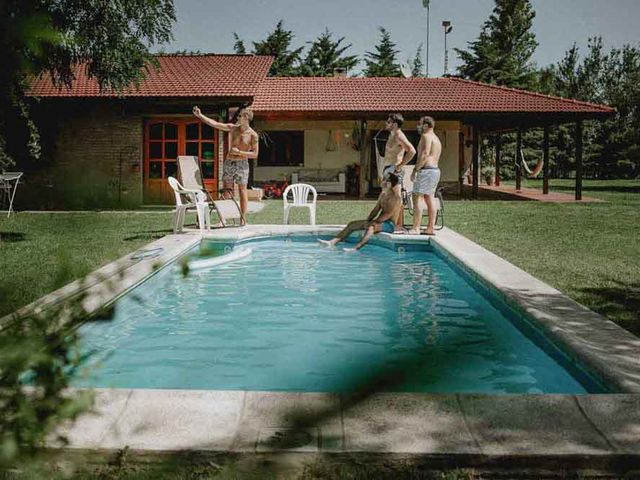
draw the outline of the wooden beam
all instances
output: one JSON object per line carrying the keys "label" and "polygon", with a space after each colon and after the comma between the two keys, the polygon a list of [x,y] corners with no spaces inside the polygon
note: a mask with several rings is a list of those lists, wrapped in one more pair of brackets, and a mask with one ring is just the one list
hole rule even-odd
{"label": "wooden beam", "polygon": [[501,166],[501,136],[499,133],[496,137],[495,152],[495,185],[500,187],[501,177],[501,172],[500,174]]}
{"label": "wooden beam", "polygon": [[517,131],[516,152],[515,170],[516,176],[516,191],[521,191],[522,169],[521,165],[522,157],[522,131],[519,127]]}
{"label": "wooden beam", "polygon": [[478,127],[474,125],[472,128],[473,132],[472,137],[472,174],[473,172],[472,181],[472,199],[478,199],[479,181],[479,136]]}
{"label": "wooden beam", "polygon": [[575,141],[576,145],[576,173],[575,196],[576,201],[582,200],[582,193],[583,155],[583,124],[581,120],[576,123]]}
{"label": "wooden beam", "polygon": [[367,128],[368,128],[366,120],[361,120],[360,123],[361,136],[360,155],[360,167],[359,190],[359,198],[363,200],[368,192],[368,182],[367,182],[369,167],[368,145],[369,145],[368,133]]}
{"label": "wooden beam", "polygon": [[543,142],[543,194],[549,194],[549,167],[550,169],[549,160],[549,125],[544,125]]}
{"label": "wooden beam", "polygon": [[461,198],[463,194],[463,187],[465,179],[464,177],[466,172],[465,169],[465,139],[463,130],[458,131],[458,166],[459,172],[458,176],[459,180],[459,194]]}

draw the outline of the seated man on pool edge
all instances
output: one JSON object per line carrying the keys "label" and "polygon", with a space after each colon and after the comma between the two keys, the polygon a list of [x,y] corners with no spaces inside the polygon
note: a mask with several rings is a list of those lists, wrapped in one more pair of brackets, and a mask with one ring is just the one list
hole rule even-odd
{"label": "seated man on pool edge", "polygon": [[362,220],[352,221],[331,240],[323,240],[319,239],[319,242],[327,245],[334,246],[338,243],[345,240],[350,234],[358,230],[365,230],[365,234],[358,244],[353,248],[346,248],[345,251],[354,251],[358,250],[367,243],[373,234],[382,232],[393,233],[396,228],[394,221],[402,210],[402,201],[398,190],[394,188],[399,182],[399,176],[393,173],[389,173],[384,177],[383,189],[378,199],[378,201],[366,220]]}

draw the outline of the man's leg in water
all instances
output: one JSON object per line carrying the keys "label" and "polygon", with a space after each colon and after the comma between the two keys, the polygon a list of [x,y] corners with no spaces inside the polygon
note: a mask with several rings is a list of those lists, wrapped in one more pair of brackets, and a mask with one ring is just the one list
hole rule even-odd
{"label": "man's leg in water", "polygon": [[382,224],[377,223],[370,225],[367,229],[365,234],[358,244],[353,248],[345,248],[344,251],[356,251],[363,247],[370,239],[374,233],[379,233],[382,229]]}
{"label": "man's leg in water", "polygon": [[319,239],[318,242],[328,245],[335,245],[340,242],[346,239],[349,235],[355,231],[365,229],[370,222],[367,220],[356,220],[348,223],[346,227],[337,234],[336,237],[331,240],[323,240]]}

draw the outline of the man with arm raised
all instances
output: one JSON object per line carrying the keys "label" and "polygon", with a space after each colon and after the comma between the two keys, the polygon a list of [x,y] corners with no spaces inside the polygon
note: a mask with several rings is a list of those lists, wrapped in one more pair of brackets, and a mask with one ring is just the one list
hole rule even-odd
{"label": "man with arm raised", "polygon": [[257,159],[259,150],[258,134],[250,127],[250,123],[253,118],[253,111],[247,107],[241,108],[237,113],[237,123],[224,123],[216,121],[202,114],[198,107],[194,105],[193,114],[204,123],[216,129],[230,133],[230,148],[223,163],[223,172],[222,176],[223,188],[233,190],[234,184],[238,185],[240,200],[240,207],[243,217],[246,218],[248,200],[247,193],[247,186],[249,175],[249,159]]}

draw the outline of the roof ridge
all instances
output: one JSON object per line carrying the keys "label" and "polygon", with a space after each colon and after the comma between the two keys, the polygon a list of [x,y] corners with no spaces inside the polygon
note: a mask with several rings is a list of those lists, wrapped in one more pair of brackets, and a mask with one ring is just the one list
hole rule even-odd
{"label": "roof ridge", "polygon": [[506,91],[510,91],[537,97],[546,98],[568,102],[580,105],[598,108],[604,111],[616,111],[616,108],[606,105],[598,104],[586,101],[577,100],[558,96],[550,95],[532,91],[488,83],[467,79],[455,77],[448,77],[448,79],[459,82],[468,83]]}
{"label": "roof ridge", "polygon": [[202,52],[204,53],[181,53],[177,52],[171,53],[154,53],[153,56],[156,57],[166,57],[173,58],[175,57],[194,58],[211,56],[226,57],[274,57],[271,55],[258,55],[250,53],[248,54],[224,53]]}

